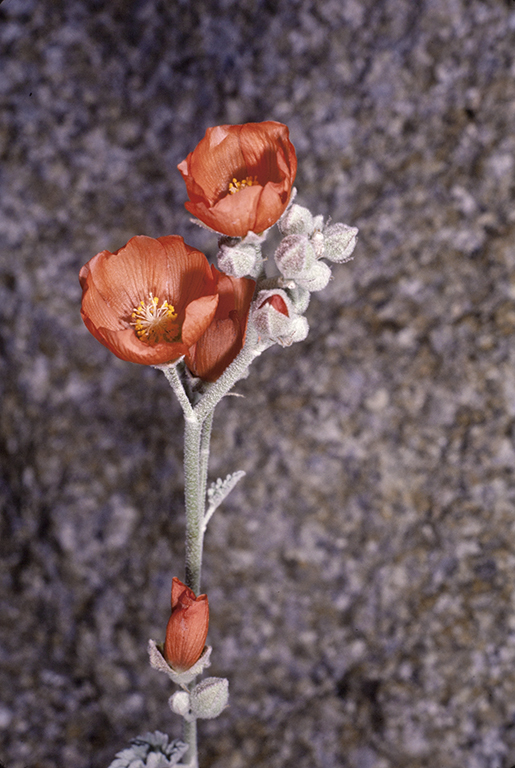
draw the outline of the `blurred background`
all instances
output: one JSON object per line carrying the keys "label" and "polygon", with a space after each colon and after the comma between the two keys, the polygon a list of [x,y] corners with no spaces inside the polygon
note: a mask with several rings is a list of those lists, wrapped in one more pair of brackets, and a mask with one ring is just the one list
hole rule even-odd
{"label": "blurred background", "polygon": [[0,505],[0,759],[7,768],[104,768],[136,735],[155,729],[180,737],[182,723],[166,706],[172,687],[147,664],[147,638],[164,639],[172,575],[183,576],[182,413],[160,372],[116,359],[88,334],[80,319],[79,268],[99,250],[116,250],[135,234],[178,234],[213,258],[217,239],[189,222],[184,185],[176,167],[212,125],[273,119],[288,124],[298,156],[298,203],[361,229],[353,263],[334,267],[334,281],[311,300],[307,342],[265,352],[236,390],[246,398],[226,398],[215,415],[211,478],[243,468],[248,474],[209,524],[203,581],[211,606],[212,674],[230,678],[230,707],[220,718],[200,724],[201,768],[510,768],[515,762],[515,348],[515,3],[504,0],[77,0],[4,0],[0,8]]}

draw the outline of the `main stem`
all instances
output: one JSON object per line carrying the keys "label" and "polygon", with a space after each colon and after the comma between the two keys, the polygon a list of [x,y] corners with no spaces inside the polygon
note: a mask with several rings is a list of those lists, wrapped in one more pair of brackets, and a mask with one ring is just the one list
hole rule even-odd
{"label": "main stem", "polygon": [[184,741],[188,744],[188,749],[185,758],[188,762],[188,768],[198,768],[198,759],[197,736],[197,720],[190,722],[184,721],[183,734]]}
{"label": "main stem", "polygon": [[201,453],[203,423],[194,414],[185,417],[184,467],[185,485],[186,529],[186,551],[185,555],[186,585],[198,595],[200,587],[203,541],[203,532],[202,527],[205,505],[205,493],[203,479],[203,463]]}
{"label": "main stem", "polygon": [[[207,478],[210,440],[214,408],[237,381],[243,377],[250,363],[261,351],[248,342],[251,335],[249,326],[246,344],[238,356],[217,381],[203,396],[196,406],[192,405],[186,393],[176,367],[172,366],[163,369],[168,382],[174,390],[183,409],[185,421],[184,462],[185,502],[186,514],[185,583],[197,596],[200,591],[200,583],[202,559]],[[184,739],[188,746],[188,750],[185,756],[188,768],[198,768],[197,728],[196,721],[184,723]],[[194,680],[189,687],[194,687]]]}
{"label": "main stem", "polygon": [[[202,560],[204,528],[203,523],[205,511],[206,488],[210,439],[213,414],[209,414],[203,422],[194,413],[190,411],[185,417],[184,465],[185,489],[186,523],[185,579],[186,585],[198,595],[200,591],[200,583]],[[185,722],[183,732],[185,741],[188,745],[187,759],[189,768],[198,768],[197,725],[196,720],[192,722]],[[189,687],[193,687],[194,681]]]}

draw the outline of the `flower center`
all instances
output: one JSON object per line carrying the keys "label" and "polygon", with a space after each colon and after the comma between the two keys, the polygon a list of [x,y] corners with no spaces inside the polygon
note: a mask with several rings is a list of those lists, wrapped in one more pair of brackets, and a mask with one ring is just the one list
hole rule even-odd
{"label": "flower center", "polygon": [[240,181],[235,178],[229,183],[229,193],[234,194],[244,188],[247,187],[253,186],[258,184],[257,177],[248,176]]}
{"label": "flower center", "polygon": [[170,342],[174,340],[178,334],[177,314],[173,306],[165,299],[159,307],[159,299],[150,292],[148,301],[141,300],[138,306],[132,312],[130,324],[134,327],[137,337],[146,344],[152,345],[163,341]]}

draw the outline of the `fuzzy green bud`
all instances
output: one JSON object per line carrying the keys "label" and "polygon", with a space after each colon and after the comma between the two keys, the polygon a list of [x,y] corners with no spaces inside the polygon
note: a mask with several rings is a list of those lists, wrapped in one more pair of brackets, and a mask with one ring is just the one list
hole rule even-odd
{"label": "fuzzy green bud", "polygon": [[304,275],[316,263],[316,253],[307,235],[293,234],[285,237],[280,244],[275,253],[275,259],[278,269],[284,277],[297,280],[298,277]]}
{"label": "fuzzy green bud", "polygon": [[179,715],[189,722],[190,722],[196,718],[192,714],[191,709],[190,694],[186,691],[178,691],[169,698],[169,706],[174,713]]}
{"label": "fuzzy green bud", "polygon": [[230,276],[238,278],[248,276],[255,278],[259,275],[262,267],[263,261],[259,244],[244,242],[230,238],[221,238],[219,243],[218,262],[218,266],[221,271]]}
{"label": "fuzzy green bud", "polygon": [[278,223],[278,227],[282,235],[304,234],[308,235],[312,233],[313,229],[313,217],[310,211],[306,208],[296,204],[292,204],[287,210]]}
{"label": "fuzzy green bud", "polygon": [[331,270],[329,266],[323,262],[317,261],[312,267],[296,279],[298,286],[311,292],[323,290],[327,286],[331,278]]}
{"label": "fuzzy green bud", "polygon": [[326,227],[323,232],[324,238],[323,244],[324,246],[324,258],[336,263],[344,263],[350,259],[356,245],[357,240],[358,228],[345,225],[341,223],[336,223]]}

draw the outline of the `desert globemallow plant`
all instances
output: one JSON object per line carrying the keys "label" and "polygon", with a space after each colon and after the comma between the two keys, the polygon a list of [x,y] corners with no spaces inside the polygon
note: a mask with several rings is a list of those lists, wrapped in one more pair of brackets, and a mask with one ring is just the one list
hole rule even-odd
{"label": "desert globemallow plant", "polygon": [[[201,572],[204,535],[212,515],[245,473],[239,470],[208,485],[207,478],[211,431],[215,407],[247,373],[252,362],[272,345],[288,346],[305,339],[310,329],[305,315],[312,292],[325,289],[331,277],[330,263],[348,262],[355,248],[358,229],[344,224],[327,222],[294,202],[297,158],[286,126],[276,121],[209,127],[203,139],[178,166],[187,187],[186,209],[204,226],[218,234],[218,268],[210,266],[205,255],[175,234],[154,239],[137,235],[118,251],[97,253],[81,270],[82,318],[91,334],[121,360],[152,366],[163,371],[184,412],[185,552],[184,583],[175,575],[172,580],[171,611],[163,641],[148,641],[150,664],[178,687],[168,700],[171,711],[183,719],[183,737],[172,739],[158,731],[137,737],[117,755],[109,768],[164,768],[174,766],[198,768],[197,721],[217,717],[226,709],[229,694],[227,678],[200,677],[209,666],[212,648],[206,644],[209,619],[208,596],[201,593]],[[276,274],[265,274],[263,248],[268,232],[276,224],[281,238],[274,255]]]}

